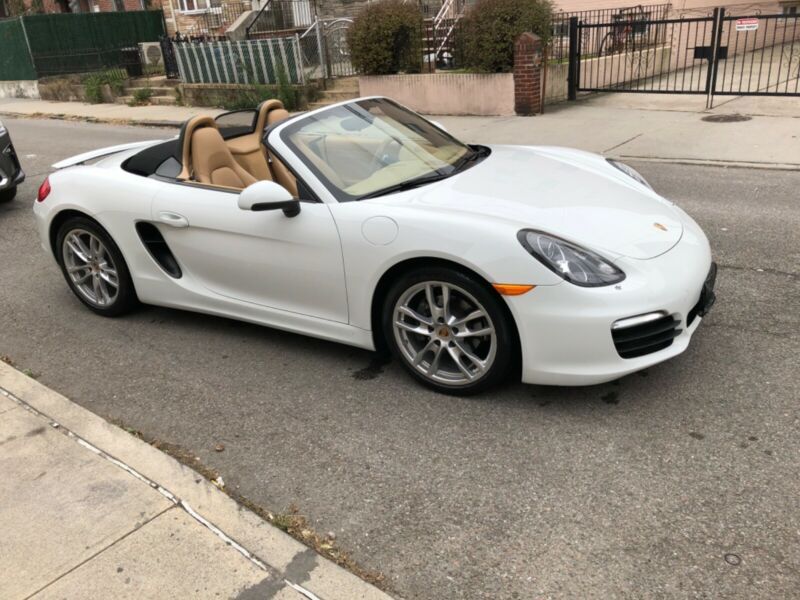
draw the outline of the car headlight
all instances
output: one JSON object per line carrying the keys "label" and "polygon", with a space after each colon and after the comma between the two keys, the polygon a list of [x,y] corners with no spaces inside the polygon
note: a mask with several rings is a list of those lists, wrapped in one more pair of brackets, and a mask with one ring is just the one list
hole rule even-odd
{"label": "car headlight", "polygon": [[569,282],[582,287],[594,287],[607,286],[623,281],[626,276],[624,272],[597,254],[567,241],[538,231],[526,229],[518,232],[518,239],[525,249],[545,266]]}
{"label": "car headlight", "polygon": [[611,159],[607,159],[607,162],[633,179],[639,183],[645,186],[649,189],[653,189],[652,187],[640,173],[628,165],[618,161]]}

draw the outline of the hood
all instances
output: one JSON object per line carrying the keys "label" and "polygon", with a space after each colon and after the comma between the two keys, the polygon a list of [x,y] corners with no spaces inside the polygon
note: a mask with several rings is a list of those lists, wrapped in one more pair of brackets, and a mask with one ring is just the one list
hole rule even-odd
{"label": "hood", "polygon": [[479,216],[509,221],[523,228],[531,228],[564,238],[588,248],[637,259],[653,258],[670,250],[681,238],[683,231],[680,215],[673,205],[609,164],[600,156],[568,149],[545,147],[493,146],[491,155],[475,166],[458,175],[436,184],[420,188],[403,199],[419,207],[473,213]]}

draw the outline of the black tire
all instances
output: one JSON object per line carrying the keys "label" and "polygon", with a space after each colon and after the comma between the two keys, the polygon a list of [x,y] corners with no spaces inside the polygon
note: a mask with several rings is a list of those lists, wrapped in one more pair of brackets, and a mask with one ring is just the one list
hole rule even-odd
{"label": "black tire", "polygon": [[4,190],[0,191],[0,203],[4,203],[12,201],[15,197],[17,192],[17,188],[16,186],[9,188]]}
{"label": "black tire", "polygon": [[[55,253],[65,279],[76,297],[91,310],[97,314],[108,317],[116,317],[127,313],[136,308],[139,304],[129,270],[117,245],[106,231],[94,221],[85,217],[72,217],[61,225],[56,236]],[[90,233],[102,242],[116,269],[118,286],[116,295],[112,302],[104,306],[99,306],[86,298],[79,290],[67,271],[64,252],[64,240],[72,233],[79,230]]]}
{"label": "black tire", "polygon": [[615,54],[616,36],[612,33],[608,33],[601,42],[598,54],[599,57]]}
{"label": "black tire", "polygon": [[[389,290],[383,303],[381,319],[384,338],[391,353],[415,379],[437,392],[451,395],[468,396],[483,392],[507,380],[517,362],[518,348],[517,335],[507,308],[495,290],[478,278],[447,267],[431,267],[412,271],[400,277]],[[403,337],[402,331],[396,332],[394,323],[399,302],[415,289],[428,282],[432,282],[434,286],[440,283],[456,286],[450,293],[456,293],[455,300],[462,290],[468,293],[488,315],[495,334],[495,349],[492,363],[480,377],[466,383],[451,384],[431,379],[412,364],[412,360],[401,347],[402,341],[398,341],[397,336]],[[420,344],[425,344],[426,338],[419,335]],[[444,358],[455,367],[452,357]],[[433,366],[433,360],[429,360],[428,369]],[[475,340],[477,344],[492,343]],[[457,341],[451,337],[450,346]]]}

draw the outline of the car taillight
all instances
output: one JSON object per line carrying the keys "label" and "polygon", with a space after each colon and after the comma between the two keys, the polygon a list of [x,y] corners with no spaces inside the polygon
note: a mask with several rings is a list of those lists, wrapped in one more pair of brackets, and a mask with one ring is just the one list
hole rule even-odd
{"label": "car taillight", "polygon": [[51,186],[49,180],[49,178],[45,178],[45,179],[39,188],[37,196],[37,202],[43,202],[47,198],[51,191]]}

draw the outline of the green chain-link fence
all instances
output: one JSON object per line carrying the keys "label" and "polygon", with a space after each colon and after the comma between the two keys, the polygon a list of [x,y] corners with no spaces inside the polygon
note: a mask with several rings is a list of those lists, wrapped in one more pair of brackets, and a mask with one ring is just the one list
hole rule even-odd
{"label": "green chain-link fence", "polygon": [[125,68],[131,60],[131,48],[135,50],[140,42],[155,42],[165,33],[162,11],[150,11],[33,15],[0,22],[0,80],[36,79],[43,76],[86,72],[114,68]]}

